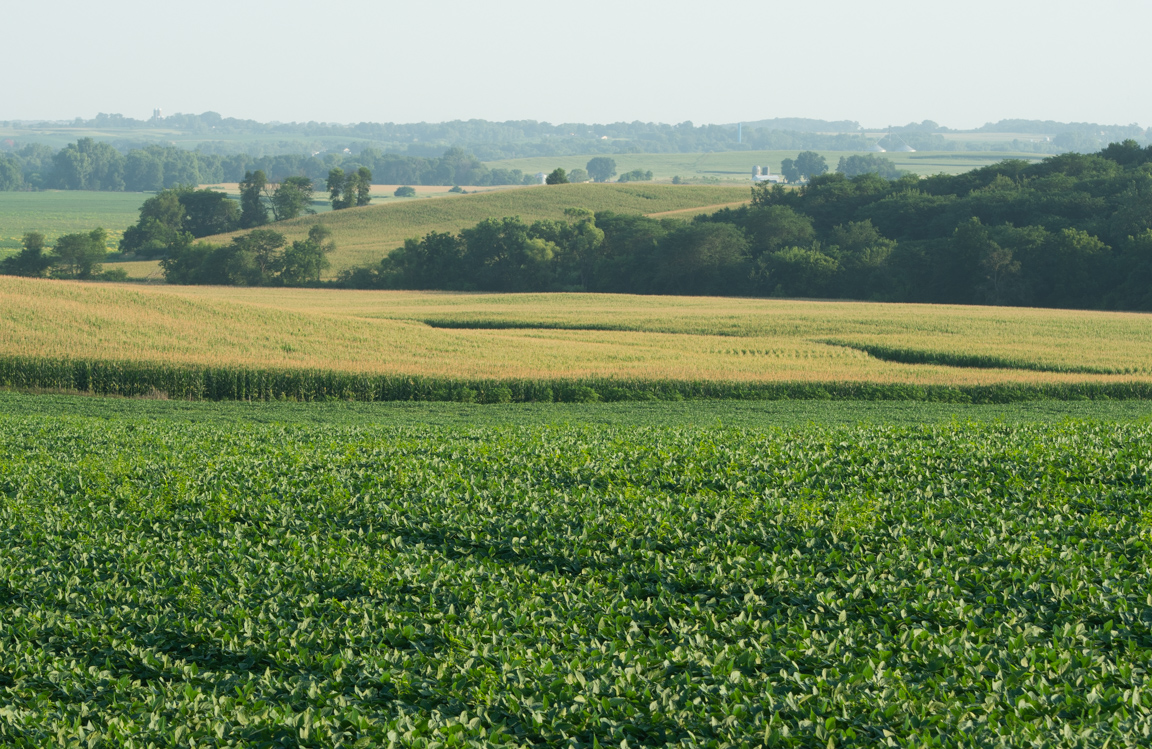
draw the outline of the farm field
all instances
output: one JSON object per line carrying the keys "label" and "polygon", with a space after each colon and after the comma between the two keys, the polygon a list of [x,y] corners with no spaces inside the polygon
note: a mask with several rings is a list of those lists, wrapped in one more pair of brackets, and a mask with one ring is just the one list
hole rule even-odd
{"label": "farm field", "polygon": [[[618,174],[637,169],[653,172],[654,181],[670,181],[675,175],[684,180],[715,179],[728,183],[751,184],[751,168],[758,165],[769,168],[773,174],[780,174],[781,162],[787,158],[795,158],[799,151],[742,151],[695,153],[622,154],[610,156],[616,161]],[[1010,158],[1039,161],[1043,155],[1006,152],[958,152],[954,151],[926,152],[912,153],[887,152],[881,155],[892,160],[900,169],[923,175],[942,173],[957,174]],[[549,172],[558,167],[568,170],[575,168],[584,169],[592,155],[537,157],[484,162],[491,168],[519,169],[526,173]],[[840,157],[852,156],[854,152],[832,151],[818,151],[826,160],[831,170],[835,170]]]}
{"label": "farm field", "polygon": [[[732,204],[750,199],[750,187],[573,184],[506,189],[434,200],[392,199],[385,203],[310,216],[277,223],[271,227],[292,240],[305,238],[310,225],[321,223],[331,227],[337,250],[330,258],[332,265],[328,273],[333,276],[343,269],[376,263],[408,238],[421,237],[430,232],[456,232],[486,219],[517,215],[528,222],[544,219],[564,219],[564,209],[572,207],[647,214]],[[224,241],[232,235],[220,235],[207,241]]]}
{"label": "farm field", "polygon": [[[1138,745],[1152,730],[1152,696],[1145,667],[1152,655],[1152,525],[1146,476],[1152,427],[1134,411],[1111,420],[1096,418],[1117,404],[1064,404],[1079,420],[1031,419],[1019,404],[1005,407],[936,405],[935,424],[841,423],[840,404],[781,404],[797,411],[782,423],[722,424],[725,404],[679,404],[655,418],[645,405],[495,406],[358,404],[373,411],[321,424],[305,413],[335,412],[349,404],[206,404],[0,395],[0,743],[15,745],[424,745],[591,746],[710,745]],[[271,423],[233,417],[242,409],[275,412]],[[945,420],[944,413],[993,416],[997,421]]]}
{"label": "farm field", "polygon": [[110,250],[117,247],[124,230],[139,220],[139,208],[151,194],[139,193],[52,190],[35,192],[20,192],[0,191],[0,259],[20,250],[22,236],[28,232],[42,232],[50,245],[61,235],[79,232],[87,232],[100,226],[109,231],[108,246]]}
{"label": "farm field", "polygon": [[120,285],[0,278],[0,356],[21,360],[6,376],[14,386],[34,360],[69,360],[138,363],[182,370],[220,367],[285,372],[334,372],[496,383],[587,382],[582,386],[618,391],[612,398],[632,397],[661,381],[685,397],[707,396],[683,383],[846,383],[956,387],[1001,385],[1120,384],[1152,382],[1152,329],[1145,314],[983,307],[581,294],[523,295]]}

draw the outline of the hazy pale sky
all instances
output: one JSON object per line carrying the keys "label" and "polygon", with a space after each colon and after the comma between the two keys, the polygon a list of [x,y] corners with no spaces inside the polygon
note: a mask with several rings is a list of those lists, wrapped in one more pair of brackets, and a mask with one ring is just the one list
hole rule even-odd
{"label": "hazy pale sky", "polygon": [[1150,87],[1152,0],[971,0],[945,3],[929,1],[763,0],[584,0],[568,3],[514,0],[394,0],[309,2],[294,0],[204,0],[181,4],[134,0],[59,0],[50,4],[3,2],[0,15],[6,30],[0,78],[0,119],[65,119],[105,112],[146,119],[157,105],[166,113],[207,111],[264,121],[393,122],[532,119],[556,123],[630,121],[725,123],[780,117],[851,119],[873,128],[928,119],[961,129],[1008,117],[1152,126]]}

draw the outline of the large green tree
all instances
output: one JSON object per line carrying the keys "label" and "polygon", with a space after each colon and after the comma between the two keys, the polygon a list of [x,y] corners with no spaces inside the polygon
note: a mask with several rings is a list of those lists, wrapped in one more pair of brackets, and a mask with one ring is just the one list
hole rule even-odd
{"label": "large green tree", "polygon": [[207,189],[199,190],[187,187],[161,191],[144,202],[140,210],[140,220],[125,231],[119,245],[121,251],[147,257],[162,255],[175,245],[184,241],[180,235],[187,233],[191,239],[229,232],[241,227],[241,214],[235,202],[222,192]]}
{"label": "large green tree", "polygon": [[7,258],[0,263],[0,274],[33,277],[45,277],[52,264],[52,260],[45,252],[45,236],[37,231],[24,234],[22,241],[22,249],[17,255]]}
{"label": "large green tree", "polygon": [[313,183],[310,177],[298,176],[292,176],[284,179],[273,191],[270,198],[270,202],[275,219],[278,221],[291,219],[312,211],[311,206],[313,194]]}
{"label": "large green tree", "polygon": [[124,177],[125,157],[108,143],[95,141],[91,138],[82,138],[73,144],[69,144],[53,157],[54,175],[57,186],[64,189],[85,190],[107,190],[116,191],[125,189]]}
{"label": "large green tree", "polygon": [[106,246],[107,232],[100,227],[90,232],[64,235],[58,238],[52,251],[51,257],[54,268],[53,275],[63,278],[86,280],[93,278],[100,273],[101,265],[107,251]]}
{"label": "large green tree", "polygon": [[795,166],[802,176],[809,178],[821,175],[827,173],[829,169],[827,162],[823,156],[813,151],[805,151],[799,153],[795,161]]}
{"label": "large green tree", "polygon": [[243,180],[239,183],[241,208],[240,223],[241,228],[252,228],[264,225],[269,221],[268,210],[263,199],[263,194],[268,181],[266,175],[262,169],[254,172],[246,172]]}
{"label": "large green tree", "polygon": [[904,174],[890,159],[876,154],[855,154],[845,157],[841,157],[838,163],[837,172],[849,178],[871,173],[876,174],[885,179],[892,180],[898,179]]}
{"label": "large green tree", "polygon": [[331,239],[331,229],[321,224],[311,226],[306,240],[294,241],[283,253],[280,263],[279,281],[287,286],[299,286],[312,283],[319,284],[322,272],[330,265],[327,256],[336,248]]}
{"label": "large green tree", "polygon": [[610,157],[600,156],[592,158],[587,164],[586,169],[589,176],[596,182],[606,182],[616,175],[616,163],[614,159]]}
{"label": "large green tree", "polygon": [[361,166],[355,172],[345,173],[341,167],[334,167],[329,172],[326,184],[333,210],[338,210],[353,207],[362,207],[370,204],[371,196],[372,171],[365,167]]}

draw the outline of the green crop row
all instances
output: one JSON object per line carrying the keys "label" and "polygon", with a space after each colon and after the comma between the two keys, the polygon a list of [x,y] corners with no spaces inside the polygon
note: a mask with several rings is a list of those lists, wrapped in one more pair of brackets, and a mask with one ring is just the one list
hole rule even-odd
{"label": "green crop row", "polygon": [[0,744],[15,746],[812,746],[1138,746],[1152,737],[1152,486],[1152,425],[1075,422],[1051,425],[809,426],[786,430],[572,426],[501,428],[219,424],[50,416],[0,416]]}
{"label": "green crop row", "polygon": [[700,399],[735,400],[824,400],[913,401],[963,403],[1006,403],[1037,400],[1152,400],[1152,383],[1051,383],[954,386],[853,382],[825,383],[787,382],[754,383],[713,381],[633,380],[602,378],[523,380],[452,379],[403,375],[374,375],[315,370],[281,370],[222,366],[218,367],[141,362],[125,362],[0,356],[0,387],[29,390],[49,390],[120,396],[155,396],[188,400],[323,401],[438,401],[492,403],[528,402],[669,401]]}

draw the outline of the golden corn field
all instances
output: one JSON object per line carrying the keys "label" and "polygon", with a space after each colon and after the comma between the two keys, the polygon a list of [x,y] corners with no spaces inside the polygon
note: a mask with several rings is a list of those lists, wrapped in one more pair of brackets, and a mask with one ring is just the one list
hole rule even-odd
{"label": "golden corn field", "polygon": [[0,277],[0,356],[151,362],[176,365],[253,367],[488,379],[601,378],[628,380],[855,382],[949,385],[1152,381],[1152,320],[1144,314],[1008,308],[586,294],[502,294],[110,285]]}

